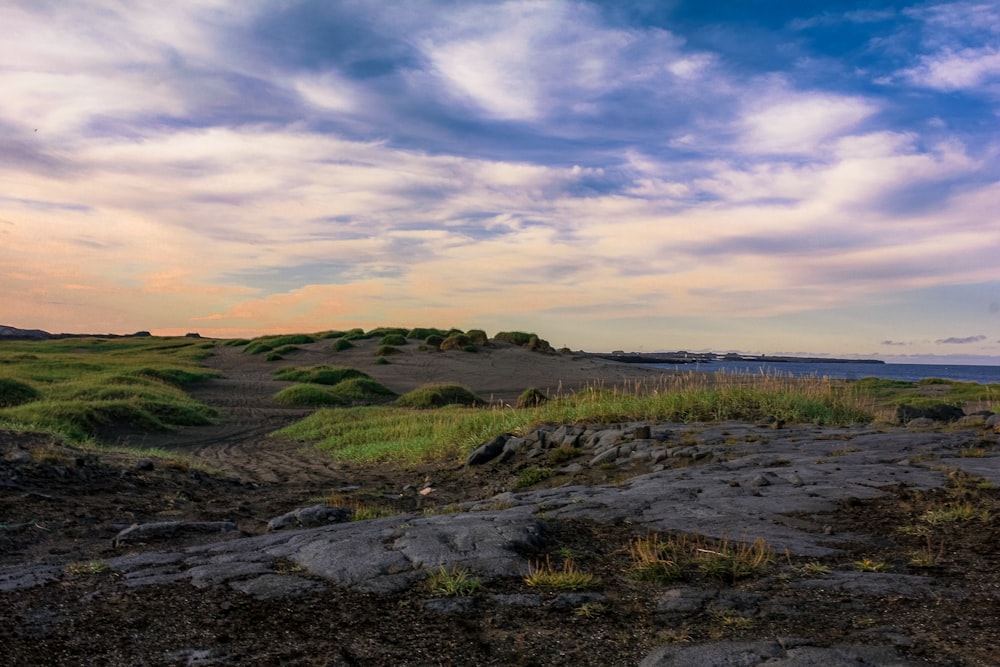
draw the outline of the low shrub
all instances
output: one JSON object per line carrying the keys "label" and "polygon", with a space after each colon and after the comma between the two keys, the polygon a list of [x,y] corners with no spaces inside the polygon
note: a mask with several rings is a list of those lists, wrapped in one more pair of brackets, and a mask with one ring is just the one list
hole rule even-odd
{"label": "low shrub", "polygon": [[432,334],[424,340],[426,346],[436,348],[440,348],[445,339],[442,335]]}
{"label": "low shrub", "polygon": [[396,347],[389,345],[379,345],[374,353],[378,357],[383,357],[395,354],[401,353],[401,351]]}
{"label": "low shrub", "polygon": [[331,351],[337,352],[346,350],[355,347],[350,341],[344,338],[338,338],[330,347]]}
{"label": "low shrub", "polygon": [[478,353],[479,349],[476,345],[470,344],[471,345],[467,345],[462,348],[463,351],[469,353]]}
{"label": "low shrub", "polygon": [[447,384],[433,384],[420,387],[400,397],[395,401],[397,406],[421,409],[438,408],[447,405],[477,406],[484,403],[466,388],[459,385]]}

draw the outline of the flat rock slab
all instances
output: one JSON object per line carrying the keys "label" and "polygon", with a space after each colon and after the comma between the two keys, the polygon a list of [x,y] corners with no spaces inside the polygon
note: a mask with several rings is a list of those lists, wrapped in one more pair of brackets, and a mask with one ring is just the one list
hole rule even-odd
{"label": "flat rock slab", "polygon": [[[836,429],[806,426],[774,430],[743,424],[720,424],[700,428],[697,444],[681,443],[681,434],[692,430],[688,425],[654,425],[649,447],[682,447],[712,453],[693,466],[663,469],[630,479],[618,486],[576,486],[506,494],[481,502],[464,504],[464,512],[434,516],[410,515],[282,530],[250,538],[237,538],[165,552],[153,551],[107,559],[107,563],[130,586],[189,582],[197,586],[230,586],[251,595],[297,595],[309,589],[302,581],[324,580],[361,591],[384,593],[403,591],[439,567],[465,567],[482,580],[525,574],[528,563],[522,554],[541,543],[549,519],[586,519],[602,522],[625,520],[651,530],[689,532],[741,540],[766,539],[774,549],[805,556],[821,556],[837,552],[837,544],[868,539],[864,536],[830,534],[808,516],[833,511],[843,498],[869,498],[882,494],[882,487],[902,483],[919,489],[941,486],[947,473],[927,467],[946,457],[949,464],[1000,480],[997,457],[963,458],[960,453],[969,443],[970,432],[928,432],[897,429],[886,432],[866,427]],[[48,566],[19,566],[0,570],[0,591],[38,587],[58,579],[61,572]],[[228,529],[222,524],[167,524],[139,526],[118,537],[127,545],[134,537],[145,541],[162,533]],[[875,577],[829,581],[849,592],[863,593],[882,580]],[[626,430],[609,426],[607,439],[617,441]],[[288,563],[294,564],[298,576],[288,577]],[[920,590],[922,584],[916,580],[904,583]],[[595,432],[591,440],[601,442],[604,435]],[[895,581],[885,584],[891,588],[904,582]],[[929,453],[936,458],[925,465]]]}

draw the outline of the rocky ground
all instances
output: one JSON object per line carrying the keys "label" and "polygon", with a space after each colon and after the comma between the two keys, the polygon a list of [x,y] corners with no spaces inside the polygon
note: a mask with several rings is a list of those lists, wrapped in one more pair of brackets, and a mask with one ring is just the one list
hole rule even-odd
{"label": "rocky ground", "polygon": [[[609,424],[570,428],[553,425],[493,443],[477,454],[474,465],[430,465],[415,469],[347,466],[267,434],[304,413],[272,404],[274,365],[224,347],[209,362],[224,374],[193,392],[226,413],[220,424],[168,434],[109,432],[107,438],[177,450],[212,465],[217,474],[161,460],[75,450],[42,435],[0,433],[0,632],[6,665],[443,665],[1000,665],[1000,476],[996,435],[987,425],[841,428],[763,424]],[[642,382],[650,372],[591,359],[539,355],[508,348],[481,353],[411,354],[380,367],[363,348],[333,362],[318,345],[289,360],[291,364],[341,363],[363,369],[398,392],[431,381],[458,381],[493,399],[510,401],[527,386],[574,388],[587,381]],[[637,579],[630,544],[654,536],[702,535],[701,551],[723,551],[722,542],[764,540],[771,551],[769,563],[740,578],[690,568],[668,584]],[[581,590],[552,590],[526,584],[524,576],[548,563],[560,571],[567,563],[596,578]],[[428,587],[428,575],[464,569],[482,585],[470,594],[440,595]],[[522,487],[529,469],[546,469],[549,476]],[[374,509],[388,515],[350,522],[353,513]]]}

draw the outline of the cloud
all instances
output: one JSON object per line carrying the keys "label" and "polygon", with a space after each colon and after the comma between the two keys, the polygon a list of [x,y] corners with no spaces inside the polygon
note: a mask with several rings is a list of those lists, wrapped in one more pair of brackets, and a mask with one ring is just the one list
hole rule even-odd
{"label": "cloud", "polygon": [[910,344],[906,342],[888,340],[883,340],[879,345],[888,346],[906,346]]}
{"label": "cloud", "polygon": [[810,94],[779,92],[767,95],[747,103],[743,123],[744,128],[743,143],[747,150],[759,153],[814,154],[819,144],[832,137],[844,134],[877,111],[877,106],[864,98],[825,94]]}
{"label": "cloud", "polygon": [[935,343],[942,344],[969,344],[981,342],[988,338],[984,335],[973,335],[975,336],[961,337],[952,337],[936,340]]}
{"label": "cloud", "polygon": [[903,70],[899,73],[913,84],[945,91],[952,91],[969,89],[973,90],[988,82],[992,82],[1000,78],[1000,49],[993,47],[983,47],[957,50],[945,49],[932,55],[922,56],[916,67]]}

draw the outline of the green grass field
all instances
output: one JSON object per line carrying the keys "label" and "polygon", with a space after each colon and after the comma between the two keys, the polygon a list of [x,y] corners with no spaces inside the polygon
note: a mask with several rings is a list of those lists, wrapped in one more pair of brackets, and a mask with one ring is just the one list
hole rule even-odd
{"label": "green grass field", "polygon": [[[0,428],[52,432],[75,442],[91,440],[102,427],[118,425],[150,429],[165,429],[177,426],[207,423],[217,415],[213,409],[193,400],[183,389],[191,383],[216,376],[200,364],[215,343],[188,338],[130,337],[126,338],[73,338],[44,341],[10,341],[0,344],[0,411]],[[31,389],[25,396],[24,387]]]}

